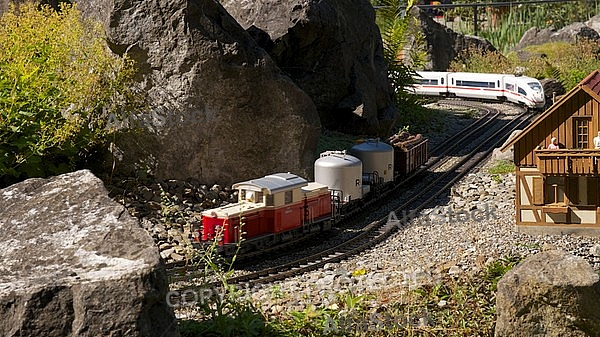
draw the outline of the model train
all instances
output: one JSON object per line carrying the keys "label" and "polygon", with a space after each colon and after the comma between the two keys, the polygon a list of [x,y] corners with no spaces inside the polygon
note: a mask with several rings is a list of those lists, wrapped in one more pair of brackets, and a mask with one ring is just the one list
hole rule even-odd
{"label": "model train", "polygon": [[238,190],[238,202],[202,212],[201,227],[195,234],[197,242],[209,243],[217,240],[221,250],[228,254],[237,250],[239,241],[243,238],[242,250],[259,250],[264,247],[273,246],[312,233],[330,229],[334,221],[343,216],[344,212],[365,200],[373,197],[375,191],[399,181],[428,160],[428,139],[420,137],[399,146],[394,146],[375,140],[368,140],[354,146],[348,151],[328,151],[321,154],[314,164],[315,182],[309,182],[303,178],[291,173],[278,173],[234,184],[232,188]]}
{"label": "model train", "polygon": [[504,101],[516,103],[535,109],[542,109],[545,105],[545,98],[543,88],[540,82],[536,79],[531,77],[502,74],[475,73],[457,72],[430,72],[418,71],[414,86],[413,84],[414,93],[424,95],[469,98]]}

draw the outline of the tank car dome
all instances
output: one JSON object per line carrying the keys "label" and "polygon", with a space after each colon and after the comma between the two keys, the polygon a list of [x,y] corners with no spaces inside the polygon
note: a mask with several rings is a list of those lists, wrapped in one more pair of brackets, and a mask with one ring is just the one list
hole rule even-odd
{"label": "tank car dome", "polygon": [[367,141],[354,145],[350,150],[351,153],[364,152],[389,152],[393,151],[393,147],[386,143],[382,142],[377,139],[368,139]]}
{"label": "tank car dome", "polygon": [[316,160],[314,164],[315,182],[327,185],[334,195],[336,195],[345,202],[362,198],[362,162],[357,158],[348,154],[344,151],[328,151],[321,154],[320,158]]}
{"label": "tank car dome", "polygon": [[393,165],[394,163],[394,150],[392,146],[376,139],[370,139],[365,142],[353,146],[349,152],[361,160],[363,164],[363,170],[365,183],[375,183],[388,182],[394,179],[393,175],[394,171]]}

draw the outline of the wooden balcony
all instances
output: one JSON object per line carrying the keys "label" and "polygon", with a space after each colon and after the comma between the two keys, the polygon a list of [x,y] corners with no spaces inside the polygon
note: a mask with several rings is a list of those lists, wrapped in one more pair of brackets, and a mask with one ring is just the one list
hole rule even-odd
{"label": "wooden balcony", "polygon": [[564,149],[552,150],[544,149],[534,151],[538,170],[545,175],[594,175],[599,173],[598,169],[600,161],[600,149],[594,150]]}

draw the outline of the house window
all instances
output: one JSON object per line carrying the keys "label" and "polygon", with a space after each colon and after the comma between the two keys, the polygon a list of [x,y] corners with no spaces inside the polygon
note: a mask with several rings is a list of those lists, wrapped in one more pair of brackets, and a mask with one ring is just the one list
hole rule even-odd
{"label": "house window", "polygon": [[545,204],[557,204],[564,203],[565,197],[565,177],[556,177],[550,176],[546,178],[545,185]]}
{"label": "house window", "polygon": [[574,134],[576,138],[574,143],[577,149],[587,149],[589,142],[589,120],[586,118],[575,118],[574,121],[575,131],[574,129]]}

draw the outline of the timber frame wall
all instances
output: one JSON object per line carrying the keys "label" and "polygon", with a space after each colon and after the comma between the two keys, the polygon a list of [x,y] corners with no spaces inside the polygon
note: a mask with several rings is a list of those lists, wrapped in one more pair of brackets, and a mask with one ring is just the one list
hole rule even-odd
{"label": "timber frame wall", "polygon": [[[503,152],[514,145],[514,159],[516,167],[516,223],[519,230],[536,233],[574,233],[588,235],[600,235],[600,186],[599,182],[600,156],[600,149],[594,149],[593,139],[600,130],[600,72],[594,71],[578,85],[542,114],[515,138],[502,147]],[[547,150],[553,137],[558,139],[560,150]]]}

